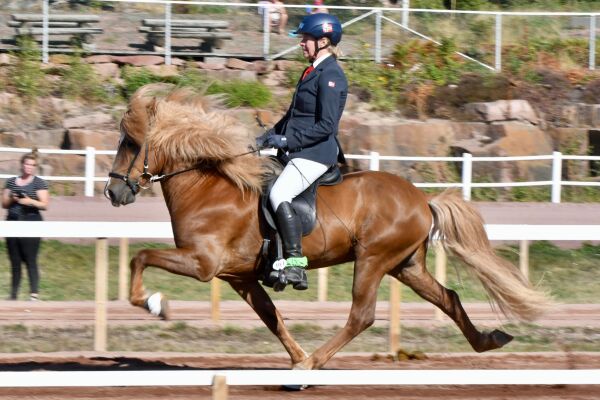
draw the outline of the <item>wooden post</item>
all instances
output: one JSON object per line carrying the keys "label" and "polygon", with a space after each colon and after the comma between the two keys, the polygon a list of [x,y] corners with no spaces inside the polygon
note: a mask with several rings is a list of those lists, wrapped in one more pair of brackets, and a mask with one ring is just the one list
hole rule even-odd
{"label": "wooden post", "polygon": [[401,331],[400,320],[401,288],[400,283],[396,278],[390,277],[389,279],[390,283],[389,312],[389,333],[390,353],[395,354],[400,348],[400,339]]}
{"label": "wooden post", "polygon": [[128,276],[129,246],[129,242],[128,238],[121,238],[119,244],[119,261],[118,284],[118,300],[127,300],[128,296]]}
{"label": "wooden post", "polygon": [[215,277],[211,281],[211,319],[214,323],[220,321],[220,312],[221,284],[221,280]]}
{"label": "wooden post", "polygon": [[328,287],[328,269],[326,268],[321,268],[319,269],[318,270],[318,300],[319,302],[323,302],[327,301]]}
{"label": "wooden post", "polygon": [[95,277],[95,318],[94,351],[106,351],[107,337],[107,310],[108,264],[108,246],[106,238],[98,238],[96,242]]}
{"label": "wooden post", "polygon": [[520,269],[523,275],[529,280],[529,240],[520,240],[520,246],[519,261]]}
{"label": "wooden post", "polygon": [[[435,241],[435,278],[441,285],[446,286],[446,281],[447,257],[441,241]],[[440,309],[436,307],[435,310],[435,319],[439,321],[443,319],[444,313]]]}
{"label": "wooden post", "polygon": [[226,381],[226,377],[221,375],[215,375],[213,379],[212,388],[212,400],[227,400],[228,396],[228,387]]}

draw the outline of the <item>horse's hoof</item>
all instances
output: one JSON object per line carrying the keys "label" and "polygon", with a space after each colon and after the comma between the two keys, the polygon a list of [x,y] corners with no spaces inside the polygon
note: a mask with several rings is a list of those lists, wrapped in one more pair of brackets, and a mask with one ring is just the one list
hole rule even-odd
{"label": "horse's hoof", "polygon": [[165,296],[161,293],[157,292],[148,297],[145,305],[148,310],[151,314],[156,316],[164,320],[169,319],[169,313],[168,302]]}
{"label": "horse's hoof", "polygon": [[502,331],[496,329],[490,333],[490,337],[491,341],[495,344],[496,348],[500,348],[504,346],[513,340],[514,338],[513,336]]}

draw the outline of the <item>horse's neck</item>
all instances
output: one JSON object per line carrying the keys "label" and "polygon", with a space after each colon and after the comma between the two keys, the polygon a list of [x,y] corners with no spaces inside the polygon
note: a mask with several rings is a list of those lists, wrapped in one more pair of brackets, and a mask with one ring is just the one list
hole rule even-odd
{"label": "horse's neck", "polygon": [[162,184],[163,195],[172,218],[180,215],[180,213],[187,214],[191,212],[198,213],[204,211],[209,212],[216,207],[227,205],[238,208],[243,204],[250,202],[257,203],[258,200],[256,195],[248,193],[243,193],[232,183],[227,179],[215,173],[199,173],[191,171],[188,176],[183,175],[173,177]]}

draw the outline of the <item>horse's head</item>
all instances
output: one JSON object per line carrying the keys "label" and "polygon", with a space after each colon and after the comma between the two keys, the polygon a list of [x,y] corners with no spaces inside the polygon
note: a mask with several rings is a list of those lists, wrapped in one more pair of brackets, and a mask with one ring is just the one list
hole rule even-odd
{"label": "horse's head", "polygon": [[171,89],[171,85],[156,84],[144,86],[133,95],[127,111],[121,121],[120,128],[121,134],[115,159],[104,192],[105,196],[110,200],[113,206],[127,205],[135,201],[135,196],[143,189],[147,188],[151,185],[153,176],[149,170],[149,159],[153,161],[152,172],[157,173],[160,166],[156,164],[157,159],[149,145],[147,138],[156,109],[157,99],[157,92]]}
{"label": "horse's head", "polygon": [[[153,182],[160,181],[165,183],[175,177],[185,176],[188,180],[177,180],[191,188],[203,173],[210,171],[230,181],[242,191],[260,192],[266,165],[270,165],[271,161],[252,156],[251,146],[254,142],[254,137],[244,125],[219,107],[219,103],[207,96],[199,95],[188,89],[177,88],[168,84],[151,84],[140,88],[132,97],[128,109],[121,122],[121,136],[116,157],[104,193],[114,206],[126,205],[134,202],[137,194]],[[167,193],[168,189],[178,185],[163,186],[163,193]],[[194,169],[196,173],[182,174]]]}

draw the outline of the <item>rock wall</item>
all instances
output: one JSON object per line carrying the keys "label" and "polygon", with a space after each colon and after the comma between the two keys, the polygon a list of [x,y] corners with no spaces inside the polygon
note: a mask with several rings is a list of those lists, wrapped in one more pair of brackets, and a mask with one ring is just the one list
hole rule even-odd
{"label": "rock wall", "polygon": [[[368,154],[371,150],[387,156],[459,156],[466,152],[476,156],[549,155],[554,150],[566,149],[572,154],[585,154],[589,147],[588,131],[600,125],[600,105],[574,104],[564,109],[565,118],[570,121],[572,128],[549,128],[526,100],[508,100],[486,103],[473,103],[466,106],[465,111],[468,121],[432,120],[408,120],[395,115],[385,115],[368,111],[368,105],[359,103],[351,94],[340,127],[339,137],[346,154]],[[0,93],[0,142],[2,146],[75,149],[85,149],[88,145],[100,150],[115,149],[119,138],[118,123],[125,106],[88,106],[62,99],[49,97],[38,101],[36,112],[15,95],[8,93]],[[284,98],[289,92],[281,88],[289,68],[299,68],[297,63],[288,61],[268,62],[260,61],[251,63],[240,60],[208,58],[195,66],[209,75],[221,79],[241,79],[260,80]],[[166,76],[177,74],[183,64],[182,60],[174,59],[174,65],[166,66],[162,57],[152,56],[93,56],[86,59],[103,79],[119,82],[122,65],[150,69],[154,74]],[[482,162],[474,164],[474,181],[550,180],[551,163],[547,161],[514,163]],[[415,182],[460,181],[460,164],[385,161],[381,163],[381,169],[405,176]],[[83,156],[43,156],[40,173],[46,175],[83,175],[84,160]],[[236,109],[230,111],[247,125],[252,133],[258,135],[262,131],[255,121],[256,110]],[[18,156],[0,152],[0,173],[13,173],[18,172]],[[589,175],[587,165],[565,162],[565,174],[574,177],[585,177]],[[283,101],[279,110],[258,110],[264,122],[270,126],[280,117],[286,105]],[[58,194],[82,193],[82,184],[53,184]],[[110,157],[98,156],[96,175],[105,175],[110,169]],[[368,169],[368,162],[350,159],[348,169]],[[55,66],[65,61],[55,55],[51,60]],[[11,60],[5,57],[3,62],[10,64]]]}

